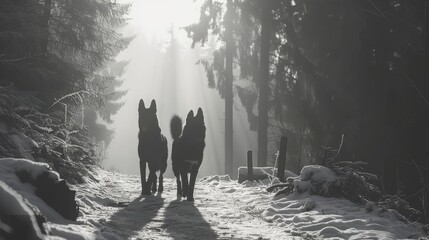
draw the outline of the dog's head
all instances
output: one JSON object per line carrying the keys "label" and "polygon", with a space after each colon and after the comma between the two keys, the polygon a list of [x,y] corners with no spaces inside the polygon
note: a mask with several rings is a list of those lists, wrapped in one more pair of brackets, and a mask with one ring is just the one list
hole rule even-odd
{"label": "dog's head", "polygon": [[194,117],[194,114],[192,110],[188,113],[186,120],[186,124],[183,131],[183,135],[187,137],[188,138],[198,141],[204,141],[205,137],[205,133],[206,129],[204,121],[204,117],[203,112],[201,108],[199,108],[197,113]]}
{"label": "dog's head", "polygon": [[139,103],[139,109],[138,107],[139,115],[139,121],[138,119],[139,127],[140,131],[145,132],[149,131],[150,130],[158,130],[159,126],[156,113],[157,112],[156,103],[153,99],[149,108],[146,108],[143,100],[141,99]]}

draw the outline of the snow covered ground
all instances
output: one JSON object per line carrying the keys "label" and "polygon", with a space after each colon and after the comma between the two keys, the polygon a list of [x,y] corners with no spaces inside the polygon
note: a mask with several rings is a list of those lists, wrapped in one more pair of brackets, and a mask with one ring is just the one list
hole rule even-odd
{"label": "snow covered ground", "polygon": [[78,220],[79,224],[49,224],[51,232],[55,235],[64,237],[68,239],[83,239],[77,236],[82,235],[86,239],[127,239],[131,238],[140,239],[286,239],[302,239],[298,237],[294,237],[284,231],[285,229],[268,222],[247,209],[244,200],[250,196],[246,194],[266,195],[269,199],[269,194],[261,188],[249,188],[239,184],[235,181],[230,181],[228,177],[216,176],[205,178],[197,182],[195,192],[195,202],[177,200],[176,193],[176,184],[174,179],[165,179],[164,192],[161,196],[153,196],[143,197],[139,195],[141,191],[139,176],[121,174],[101,171],[98,178],[102,181],[101,185],[92,183],[78,186],[78,197],[81,207],[82,215]]}
{"label": "snow covered ground", "polygon": [[320,239],[412,239],[421,237],[421,227],[417,224],[405,224],[397,219],[392,213],[388,212],[383,213],[376,210],[372,212],[368,212],[365,206],[358,205],[344,199],[328,198],[306,194],[299,195],[292,195],[287,197],[281,196],[275,198],[269,201],[263,197],[256,197],[248,200],[249,208],[262,216],[266,220],[286,229],[290,234],[310,237],[314,236]]}
{"label": "snow covered ground", "polygon": [[397,219],[393,214],[381,213],[376,209],[369,213],[367,207],[354,204],[350,201],[304,194],[273,197],[273,194],[266,192],[267,182],[246,182],[239,184],[225,176],[215,176],[205,177],[196,183],[195,203],[176,200],[175,181],[165,178],[165,192],[160,196],[141,197],[139,176],[129,175],[100,171],[98,177],[100,183],[91,183],[77,186],[79,202],[81,206],[81,215],[78,219],[78,224],[68,224],[48,223],[51,234],[69,239],[127,239],[131,238],[140,239],[399,239],[419,237],[419,224],[405,224]]}
{"label": "snow covered ground", "polygon": [[[135,175],[126,175],[97,169],[95,178],[87,179],[86,184],[75,185],[80,212],[77,221],[66,220],[35,195],[33,187],[27,183],[21,183],[14,173],[25,170],[33,177],[48,171],[47,165],[20,159],[3,159],[0,168],[0,193],[1,203],[0,214],[8,214],[12,211],[28,212],[25,226],[33,226],[35,238],[41,234],[35,223],[34,216],[23,203],[27,201],[39,209],[48,218],[44,226],[47,233],[46,239],[223,239],[405,239],[409,238],[416,239],[423,236],[420,225],[416,223],[406,224],[395,213],[380,209],[374,204],[358,205],[344,199],[330,198],[308,194],[313,183],[324,183],[322,189],[336,182],[336,175],[329,169],[319,166],[305,166],[299,177],[293,178],[294,192],[287,196],[283,194],[275,197],[273,193],[265,191],[272,178],[261,181],[246,181],[240,184],[236,181],[231,181],[228,176],[212,176],[204,177],[197,182],[195,192],[195,203],[176,199],[176,184],[174,179],[165,179],[163,195],[140,197],[140,177]],[[58,180],[58,174],[50,173],[51,178]],[[10,201],[15,196],[16,201]]]}

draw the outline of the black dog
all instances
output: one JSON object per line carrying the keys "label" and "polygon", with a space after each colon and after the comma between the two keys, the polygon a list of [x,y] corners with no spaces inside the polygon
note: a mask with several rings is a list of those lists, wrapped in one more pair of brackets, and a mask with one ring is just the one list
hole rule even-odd
{"label": "black dog", "polygon": [[[152,192],[157,192],[157,185],[156,187],[157,180],[156,171],[160,171],[158,193],[162,193],[163,189],[163,175],[167,166],[168,150],[166,138],[161,133],[156,113],[156,104],[155,100],[152,100],[150,108],[146,109],[143,100],[140,100],[139,105],[139,136],[138,153],[140,160],[140,169],[142,189],[142,195],[151,195],[150,189],[152,186]],[[146,183],[146,163],[148,164],[150,172]]]}
{"label": "black dog", "polygon": [[[177,193],[178,197],[187,197],[188,202],[194,200],[193,196],[196,177],[203,158],[203,152],[205,147],[205,143],[204,141],[206,128],[204,122],[204,116],[201,108],[199,108],[196,116],[194,118],[194,114],[192,110],[188,113],[185,126],[182,133],[182,119],[176,115],[171,118],[171,133],[174,140],[172,147],[172,163],[173,171],[176,177],[177,183]],[[188,183],[188,173],[190,173],[189,186]],[[182,182],[181,184],[180,178]]]}

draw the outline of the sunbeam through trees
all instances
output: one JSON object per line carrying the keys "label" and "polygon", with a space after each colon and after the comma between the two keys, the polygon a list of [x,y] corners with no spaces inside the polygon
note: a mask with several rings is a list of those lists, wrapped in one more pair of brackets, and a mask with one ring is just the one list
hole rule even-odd
{"label": "sunbeam through trees", "polygon": [[429,0],[315,0],[309,1],[275,0],[1,0],[0,5],[0,239],[353,239],[427,239],[429,232],[429,82]]}

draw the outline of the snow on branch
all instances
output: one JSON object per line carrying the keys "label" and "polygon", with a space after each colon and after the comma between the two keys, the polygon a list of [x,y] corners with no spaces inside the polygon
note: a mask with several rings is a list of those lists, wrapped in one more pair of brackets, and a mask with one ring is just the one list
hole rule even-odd
{"label": "snow on branch", "polygon": [[73,98],[77,97],[80,100],[81,104],[81,126],[83,129],[84,123],[84,97],[82,96],[87,95],[97,97],[98,97],[98,95],[85,90],[81,90],[76,92],[70,93],[56,100],[55,101],[50,107],[48,107],[46,111],[48,111],[53,107],[58,104],[62,104],[64,107],[64,121],[66,124],[67,120],[67,104],[62,102],[63,101],[67,99]]}

